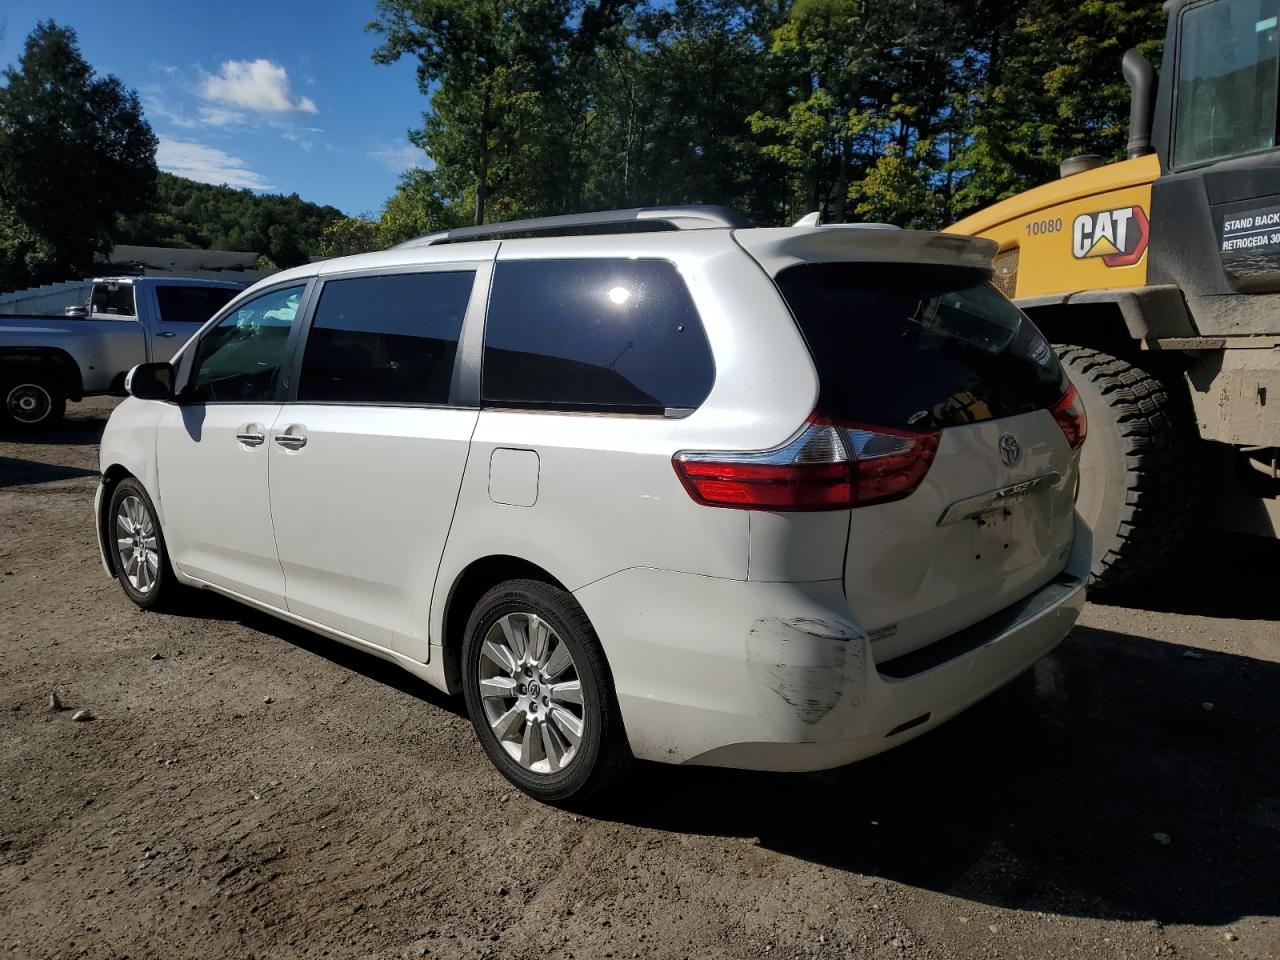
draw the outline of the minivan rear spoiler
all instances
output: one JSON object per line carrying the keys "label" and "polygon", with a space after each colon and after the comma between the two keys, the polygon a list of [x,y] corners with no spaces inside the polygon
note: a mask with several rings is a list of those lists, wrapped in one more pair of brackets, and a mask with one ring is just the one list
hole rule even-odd
{"label": "minivan rear spoiler", "polygon": [[993,270],[993,259],[999,247],[994,241],[962,235],[923,231],[887,229],[880,226],[835,225],[809,228],[775,228],[741,229],[732,232],[736,242],[772,276],[791,266],[803,263],[839,262],[846,261],[899,263],[966,268],[982,271],[989,277]]}

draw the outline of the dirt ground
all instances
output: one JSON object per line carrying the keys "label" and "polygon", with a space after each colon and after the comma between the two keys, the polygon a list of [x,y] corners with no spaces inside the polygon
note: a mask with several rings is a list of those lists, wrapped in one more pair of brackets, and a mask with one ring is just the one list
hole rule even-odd
{"label": "dirt ground", "polygon": [[[1135,608],[1090,605],[1081,626],[1033,676],[908,747],[828,776],[798,777],[645,766],[619,796],[589,817],[548,809],[516,792],[489,766],[458,704],[381,662],[208,595],[180,615],[141,614],[100,571],[90,519],[97,441],[112,403],[75,404],[66,427],[33,443],[0,443],[0,956],[17,958],[800,957],[1280,957],[1280,554],[1269,545],[1205,537],[1174,581]],[[83,707],[98,719],[72,722]],[[56,690],[67,710],[49,709]]]}

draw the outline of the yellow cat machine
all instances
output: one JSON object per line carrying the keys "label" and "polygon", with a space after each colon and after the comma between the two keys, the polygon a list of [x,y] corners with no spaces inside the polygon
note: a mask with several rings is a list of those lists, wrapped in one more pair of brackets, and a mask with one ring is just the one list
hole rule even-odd
{"label": "yellow cat machine", "polygon": [[1010,198],[957,223],[952,229],[997,241],[996,283],[1028,313],[1054,343],[1084,401],[1089,424],[1077,504],[1094,529],[1093,586],[1108,591],[1148,577],[1169,560],[1190,526],[1201,524],[1270,537],[1280,535],[1280,150],[1277,141],[1277,92],[1280,85],[1280,0],[1171,0],[1161,78],[1136,50],[1125,53],[1122,67],[1132,92],[1128,160],[1107,165],[1098,156],[1073,157],[1062,164],[1062,179]]}

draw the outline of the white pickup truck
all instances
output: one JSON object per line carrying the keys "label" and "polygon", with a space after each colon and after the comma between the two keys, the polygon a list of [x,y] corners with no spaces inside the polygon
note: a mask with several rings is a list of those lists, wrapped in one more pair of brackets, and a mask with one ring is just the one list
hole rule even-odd
{"label": "white pickup truck", "polygon": [[89,303],[68,309],[64,316],[0,316],[0,430],[30,431],[49,427],[64,415],[66,402],[94,395],[122,393],[125,374],[138,363],[167,361],[200,326],[245,287],[241,283],[161,277],[94,278]]}

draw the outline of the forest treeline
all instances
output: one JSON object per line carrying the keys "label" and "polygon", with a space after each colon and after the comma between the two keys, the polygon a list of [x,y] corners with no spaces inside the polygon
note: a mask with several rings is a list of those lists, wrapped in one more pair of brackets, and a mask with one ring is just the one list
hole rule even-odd
{"label": "forest treeline", "polygon": [[410,138],[434,160],[433,170],[410,170],[378,218],[343,221],[329,229],[330,250],[359,249],[451,225],[574,211],[661,203],[716,202],[737,208],[761,223],[782,223],[819,209],[826,221],[871,220],[932,228],[1054,176],[1061,159],[1081,152],[1123,157],[1129,94],[1120,72],[1121,54],[1134,45],[1157,63],[1165,18],[1160,3],[1131,0],[1023,0],[1017,2],[921,0],[380,0],[371,30],[380,39],[375,61],[414,60],[428,109]]}
{"label": "forest treeline", "polygon": [[1131,0],[745,0],[377,0],[370,25],[376,62],[414,61],[425,114],[408,136],[431,160],[406,172],[379,213],[354,217],[300,200],[196,183],[156,171],[156,141],[136,95],[113,77],[99,77],[81,56],[74,31],[49,21],[38,26],[0,85],[0,289],[81,274],[115,242],[256,251],[283,268],[316,256],[377,249],[416,235],[463,224],[615,207],[702,202],[727,204],[762,224],[786,223],[817,209],[827,222],[863,220],[936,228],[1003,197],[1053,178],[1063,157],[1086,152],[1118,160],[1124,152],[1129,94],[1118,67],[1124,50],[1134,45],[1157,63],[1165,18],[1159,2]]}
{"label": "forest treeline", "polygon": [[336,207],[303,201],[298,195],[255,194],[248,190],[204,184],[163,172],[157,172],[155,201],[140,213],[120,219],[115,241],[119,243],[203,249],[257,252],[279,267],[298,265],[321,250],[324,229],[345,215]]}

